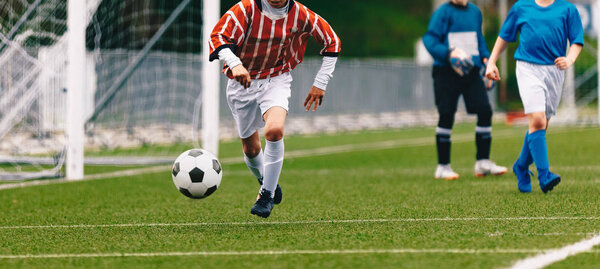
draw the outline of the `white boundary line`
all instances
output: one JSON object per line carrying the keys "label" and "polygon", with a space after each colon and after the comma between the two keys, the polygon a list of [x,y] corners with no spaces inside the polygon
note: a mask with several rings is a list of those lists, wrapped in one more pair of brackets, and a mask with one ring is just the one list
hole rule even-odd
{"label": "white boundary line", "polygon": [[598,245],[600,245],[600,233],[592,238],[583,240],[571,245],[566,246],[560,249],[550,250],[536,256],[528,258],[523,260],[517,261],[511,269],[537,269],[545,267],[552,264],[563,260],[570,256],[573,256],[581,253],[588,252],[593,248]]}
{"label": "white boundary line", "polygon": [[333,224],[382,223],[405,222],[450,222],[473,221],[510,221],[533,220],[541,220],[545,221],[550,220],[600,220],[600,216],[588,217],[553,216],[555,217],[495,217],[491,218],[479,217],[449,218],[409,218],[387,219],[358,219],[336,220],[311,220],[289,221],[257,222],[227,222],[171,223],[135,223],[113,224],[81,224],[59,225],[36,225],[14,226],[0,226],[0,230],[37,229],[66,229],[89,228],[117,228],[140,227],[171,227],[194,226],[257,226],[280,225]]}
{"label": "white boundary line", "polygon": [[542,236],[546,237],[555,236],[593,236],[597,234],[598,233],[592,232],[564,232],[542,233],[516,233],[506,232],[508,233],[500,232],[493,232],[491,233],[487,233],[485,234],[489,237],[493,237],[512,236]]}
{"label": "white boundary line", "polygon": [[180,252],[157,252],[135,253],[103,253],[43,254],[9,255],[0,255],[0,259],[42,259],[79,258],[96,258],[119,257],[158,257],[181,256],[239,256],[258,255],[262,256],[281,255],[333,255],[356,254],[395,254],[428,253],[468,254],[502,254],[543,253],[545,250],[537,249],[350,249],[346,250],[340,249],[330,249],[326,250],[277,250],[255,251],[224,251]]}
{"label": "white boundary line", "polygon": [[17,183],[8,184],[4,184],[0,185],[0,191],[2,190],[22,188],[38,186],[52,185],[59,184],[72,183],[112,178],[128,176],[133,176],[138,175],[155,173],[167,171],[172,167],[170,166],[166,166],[157,166],[144,168],[124,170],[106,173],[90,175],[81,180],[51,179],[43,180],[39,180]]}

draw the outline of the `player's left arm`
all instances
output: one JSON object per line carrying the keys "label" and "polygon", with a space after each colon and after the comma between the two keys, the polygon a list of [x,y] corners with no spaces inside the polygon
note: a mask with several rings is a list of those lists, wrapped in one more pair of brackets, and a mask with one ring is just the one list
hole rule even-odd
{"label": "player's left arm", "polygon": [[563,70],[567,69],[574,64],[578,57],[582,49],[584,44],[583,33],[583,28],[581,19],[576,7],[569,8],[569,15],[567,21],[568,38],[570,43],[572,44],[568,51],[566,57],[560,57],[555,60],[555,64],[559,69]]}
{"label": "player's left arm", "polygon": [[583,46],[580,44],[573,44],[569,49],[568,53],[567,53],[566,57],[560,57],[555,60],[555,64],[559,69],[564,70],[565,70],[572,66],[575,62],[579,55],[582,50]]}
{"label": "player's left arm", "polygon": [[333,76],[338,57],[341,50],[341,41],[331,26],[325,20],[312,11],[308,22],[309,26],[307,30],[312,37],[319,43],[323,45],[323,49],[320,51],[323,58],[322,66],[316,76],[314,83],[305,100],[304,105],[307,111],[311,110],[316,111],[318,106],[321,106],[323,102],[323,98],[329,81]]}

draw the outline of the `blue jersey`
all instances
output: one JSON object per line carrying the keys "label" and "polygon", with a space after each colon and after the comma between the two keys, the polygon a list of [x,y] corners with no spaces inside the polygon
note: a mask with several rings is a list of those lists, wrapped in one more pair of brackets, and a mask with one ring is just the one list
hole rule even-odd
{"label": "blue jersey", "polygon": [[482,33],[482,16],[481,12],[477,6],[471,3],[466,6],[462,6],[456,5],[450,2],[442,5],[439,9],[434,12],[429,24],[428,30],[423,39],[424,44],[427,49],[434,59],[434,66],[450,66],[449,58],[450,48],[459,48],[463,50],[472,57],[475,66],[482,67],[482,58],[489,58],[490,53]]}
{"label": "blue jersey", "polygon": [[514,59],[542,65],[553,65],[556,58],[562,57],[566,55],[568,41],[572,44],[584,45],[582,21],[576,7],[565,0],[555,0],[554,3],[547,7],[542,7],[536,4],[535,0],[518,0],[511,9],[501,29],[499,36],[506,41],[511,42],[517,41],[517,35],[519,35],[519,45],[514,56]]}

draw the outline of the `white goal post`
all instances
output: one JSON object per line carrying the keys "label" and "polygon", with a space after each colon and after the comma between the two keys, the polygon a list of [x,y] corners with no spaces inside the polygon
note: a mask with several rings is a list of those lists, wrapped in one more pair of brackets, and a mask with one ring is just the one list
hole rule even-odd
{"label": "white goal post", "polygon": [[68,0],[67,33],[68,37],[67,54],[68,61],[67,72],[67,108],[66,133],[67,141],[66,164],[66,178],[69,180],[76,180],[83,179],[84,175],[84,125],[85,121],[84,104],[84,92],[86,92],[86,37],[85,33],[87,24],[86,19],[87,12],[86,1],[76,0]]}
{"label": "white goal post", "polygon": [[209,64],[209,48],[208,44],[210,39],[210,33],[220,18],[220,1],[210,0],[203,0],[203,18],[202,37],[203,58],[202,87],[203,89],[201,99],[202,97],[202,147],[206,150],[218,156],[219,130],[219,101],[220,79],[220,65],[218,60]]}

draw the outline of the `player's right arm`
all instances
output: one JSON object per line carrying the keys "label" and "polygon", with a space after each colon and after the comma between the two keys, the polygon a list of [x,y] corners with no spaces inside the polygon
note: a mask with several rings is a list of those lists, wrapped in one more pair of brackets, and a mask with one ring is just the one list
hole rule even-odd
{"label": "player's right arm", "polygon": [[449,23],[446,17],[443,7],[435,11],[430,20],[427,33],[423,37],[423,42],[426,48],[433,58],[441,62],[447,62],[449,58],[451,52],[449,46],[445,44],[444,40],[446,40],[448,33],[448,25]]}
{"label": "player's right arm", "polygon": [[498,37],[493,49],[490,57],[487,64],[487,68],[485,74],[486,77],[491,80],[499,81],[500,79],[499,71],[497,66],[496,63],[498,59],[500,54],[508,47],[509,42],[505,41],[502,37]]}
{"label": "player's right arm", "polygon": [[493,49],[490,58],[489,58],[485,75],[488,79],[498,81],[501,79],[499,73],[496,63],[501,53],[505,51],[508,46],[509,42],[516,42],[518,33],[520,29],[518,24],[519,6],[519,2],[517,2],[510,10],[501,28],[500,32]]}
{"label": "player's right arm", "polygon": [[246,88],[250,87],[251,81],[249,73],[242,63],[238,56],[235,55],[239,45],[243,43],[252,14],[252,1],[242,0],[226,12],[213,29],[209,43],[210,49],[210,56],[209,60],[213,61],[218,59],[224,61],[226,65],[230,68],[234,79],[242,84]]}

